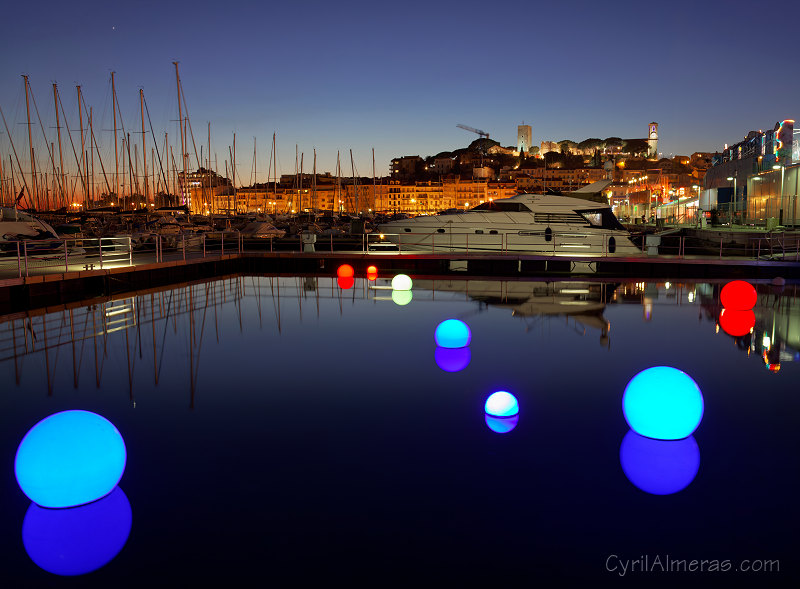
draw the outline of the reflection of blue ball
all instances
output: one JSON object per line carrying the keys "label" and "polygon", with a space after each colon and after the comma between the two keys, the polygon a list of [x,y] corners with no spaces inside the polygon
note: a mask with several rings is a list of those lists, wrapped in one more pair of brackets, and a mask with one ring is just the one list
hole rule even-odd
{"label": "reflection of blue ball", "polygon": [[111,492],[121,479],[126,463],[126,450],[124,442],[117,428],[103,417],[89,411],[73,410],[53,414],[33,426],[24,437],[18,448],[15,461],[15,474],[20,487],[27,497],[39,505],[50,508],[62,508],[85,504],[98,499]]}
{"label": "reflection of blue ball", "polygon": [[637,433],[647,437],[664,440],[673,440],[687,437],[693,433],[702,419],[704,409],[703,396],[695,381],[685,373],[672,367],[660,366],[647,369],[639,373],[630,380],[623,395],[623,412],[628,425]]}
{"label": "reflection of blue ball", "polygon": [[22,527],[23,544],[29,556],[37,566],[51,573],[67,576],[86,574],[103,566],[112,560],[123,548],[131,531],[132,517],[130,502],[118,486],[104,498],[90,504],[69,509],[47,509],[31,504],[25,516]]}
{"label": "reflection of blue ball", "polygon": [[489,396],[485,403],[485,413],[497,417],[509,417],[519,413],[519,408],[517,399],[511,394],[505,391],[497,391]]}
{"label": "reflection of blue ball", "polygon": [[467,367],[471,359],[470,347],[466,347],[453,349],[441,347],[437,347],[435,351],[435,359],[436,363],[443,371],[450,372],[457,372],[462,370]]}
{"label": "reflection of blue ball", "polygon": [[694,479],[699,469],[700,459],[699,448],[693,436],[678,440],[657,440],[641,436],[630,430],[623,440],[620,449],[620,463],[627,478],[637,487],[645,492],[657,495],[664,495],[676,493],[687,487]]}
{"label": "reflection of blue ball", "polygon": [[470,330],[467,324],[457,319],[449,319],[442,322],[436,327],[434,336],[436,344],[444,348],[461,348],[469,345],[471,338]]}
{"label": "reflection of blue ball", "polygon": [[515,415],[511,417],[494,417],[486,413],[485,418],[486,424],[489,428],[491,430],[497,433],[502,434],[512,431],[518,425],[519,416]]}

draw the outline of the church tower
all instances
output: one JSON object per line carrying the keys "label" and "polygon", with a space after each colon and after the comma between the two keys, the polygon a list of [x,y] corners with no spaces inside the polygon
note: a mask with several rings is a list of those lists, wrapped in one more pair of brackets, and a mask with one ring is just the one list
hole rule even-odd
{"label": "church tower", "polygon": [[657,149],[658,137],[658,123],[654,122],[649,123],[649,127],[647,139],[649,148],[648,153],[648,158],[656,158],[658,153]]}

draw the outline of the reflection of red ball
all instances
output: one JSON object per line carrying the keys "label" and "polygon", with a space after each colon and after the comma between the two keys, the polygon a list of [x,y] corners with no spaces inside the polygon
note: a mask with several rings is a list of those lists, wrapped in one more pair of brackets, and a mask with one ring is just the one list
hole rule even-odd
{"label": "reflection of red ball", "polygon": [[755,321],[755,316],[753,310],[733,310],[726,308],[721,311],[719,319],[719,323],[722,329],[728,334],[734,337],[738,337],[746,335],[754,327]]}
{"label": "reflection of red ball", "polygon": [[757,295],[755,288],[747,282],[740,280],[735,280],[726,284],[722,289],[720,296],[721,303],[726,309],[733,310],[747,310],[751,309],[756,305]]}
{"label": "reflection of red ball", "polygon": [[340,278],[352,278],[354,275],[354,270],[352,266],[348,264],[343,264],[338,267],[337,272],[337,276]]}
{"label": "reflection of red ball", "polygon": [[337,283],[340,288],[345,290],[354,287],[354,278],[351,276],[347,276],[343,277],[341,276],[337,278]]}
{"label": "reflection of red ball", "polygon": [[373,281],[377,279],[378,274],[378,270],[376,266],[372,265],[371,265],[367,267],[366,273],[368,280]]}

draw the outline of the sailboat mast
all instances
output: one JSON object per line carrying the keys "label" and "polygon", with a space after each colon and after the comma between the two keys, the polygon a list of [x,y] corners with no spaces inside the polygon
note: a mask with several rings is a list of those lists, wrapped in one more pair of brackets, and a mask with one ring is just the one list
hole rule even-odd
{"label": "sailboat mast", "polygon": [[374,146],[372,149],[372,157],[373,179],[373,187],[372,206],[377,210],[376,193],[376,186],[375,165],[375,161]]}
{"label": "sailboat mast", "polygon": [[149,204],[148,193],[148,186],[147,179],[148,177],[147,170],[146,143],[144,117],[144,104],[143,89],[140,89],[140,103],[141,115],[142,137],[143,170],[144,186],[144,199],[145,205]]}
{"label": "sailboat mast", "polygon": [[354,164],[352,149],[350,151],[352,181],[355,199],[355,213],[359,214],[360,210],[360,206],[358,188],[355,175]]}
{"label": "sailboat mast", "polygon": [[34,151],[32,141],[32,136],[30,119],[29,98],[29,83],[27,75],[23,75],[25,86],[26,107],[30,154],[30,160],[32,184],[33,198],[36,202],[37,209],[38,207],[38,196],[36,180],[35,166]]}
{"label": "sailboat mast", "polygon": [[315,211],[317,207],[316,190],[316,151],[314,147],[313,154],[313,176],[312,199],[312,211]]}
{"label": "sailboat mast", "polygon": [[57,133],[59,148],[60,170],[61,171],[60,178],[60,190],[63,204],[66,206],[67,202],[65,187],[66,182],[65,179],[61,136],[60,127],[60,123],[58,107],[58,95],[56,82],[53,86]]}
{"label": "sailboat mast", "polygon": [[117,104],[115,88],[115,72],[111,71],[112,97],[112,106],[114,130],[115,161],[115,178],[114,187],[118,200],[120,196],[119,185],[119,160],[118,145],[116,108]]}
{"label": "sailboat mast", "polygon": [[[186,197],[184,192],[187,188],[186,181],[186,160],[185,137],[185,133],[181,100],[181,87],[177,61],[173,62],[175,68],[176,76],[177,94],[179,117],[179,128],[181,139],[181,151],[182,173],[183,182],[182,191],[182,197]],[[187,201],[183,204],[189,204]]]}

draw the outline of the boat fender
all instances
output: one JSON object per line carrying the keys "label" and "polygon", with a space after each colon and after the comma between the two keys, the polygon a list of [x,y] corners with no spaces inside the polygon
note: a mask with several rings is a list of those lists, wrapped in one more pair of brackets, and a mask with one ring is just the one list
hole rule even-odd
{"label": "boat fender", "polygon": [[548,226],[545,230],[544,235],[545,233],[545,240],[548,242],[552,240],[552,229]]}
{"label": "boat fender", "polygon": [[610,236],[608,242],[608,250],[611,254],[615,253],[616,249],[616,241],[614,236]]}

